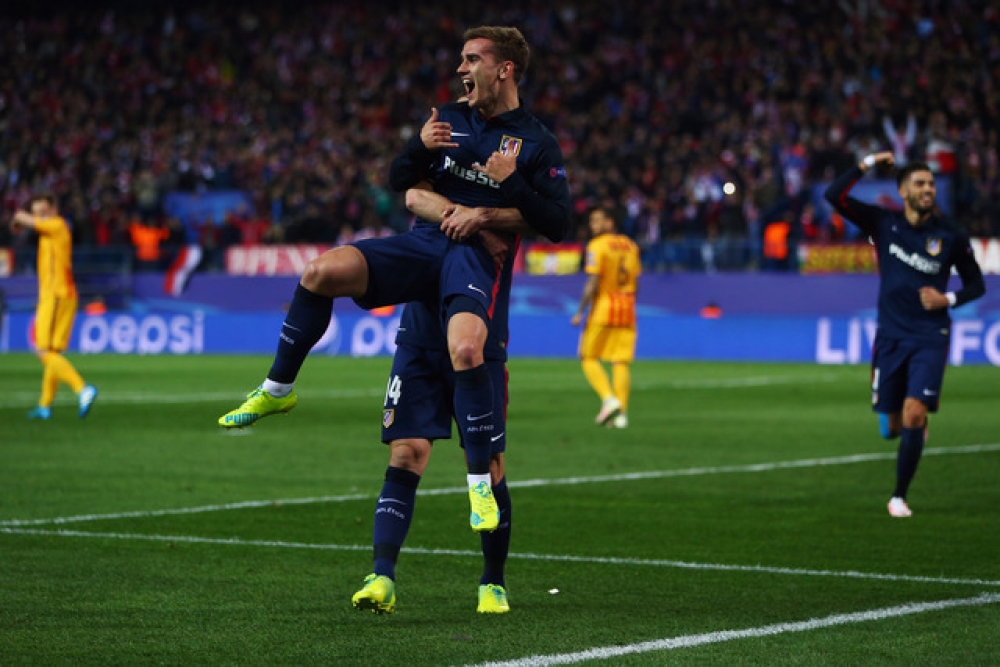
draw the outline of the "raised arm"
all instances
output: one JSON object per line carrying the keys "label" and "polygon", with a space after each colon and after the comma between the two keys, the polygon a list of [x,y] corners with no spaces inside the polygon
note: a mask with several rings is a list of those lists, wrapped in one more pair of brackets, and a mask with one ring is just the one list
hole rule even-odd
{"label": "raised arm", "polygon": [[893,165],[895,161],[892,151],[885,151],[868,156],[855,167],[839,175],[830,185],[825,192],[825,198],[842,215],[869,235],[876,234],[878,220],[882,214],[882,210],[878,207],[849,196],[849,192],[858,181],[873,167],[880,164]]}

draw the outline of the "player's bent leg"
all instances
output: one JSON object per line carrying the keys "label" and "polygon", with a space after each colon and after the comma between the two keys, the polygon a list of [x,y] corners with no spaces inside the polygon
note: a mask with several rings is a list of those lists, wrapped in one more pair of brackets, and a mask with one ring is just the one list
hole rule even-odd
{"label": "player's bent leg", "polygon": [[359,298],[365,295],[368,287],[368,263],[362,252],[352,245],[345,245],[327,251],[310,262],[306,267],[300,279],[300,284],[310,292],[330,298],[346,297]]}
{"label": "player's bent leg", "polygon": [[246,400],[237,408],[218,418],[218,425],[227,428],[241,428],[252,425],[261,418],[271,415],[289,412],[297,403],[297,394],[293,391],[282,397],[276,397],[260,386],[248,395]]}
{"label": "player's bent leg", "polygon": [[890,440],[897,438],[901,432],[901,417],[899,413],[887,414],[889,413],[877,413],[878,417],[880,434],[883,439]]}
{"label": "player's bent leg", "polygon": [[454,312],[448,319],[447,330],[448,349],[455,371],[467,370],[481,366],[484,362],[484,355],[483,351],[488,333],[488,326],[485,320],[486,315],[467,311]]}
{"label": "player's bent leg", "polygon": [[354,246],[344,246],[326,252],[308,264],[298,284],[279,336],[278,347],[265,383],[249,394],[242,405],[219,418],[218,425],[228,428],[240,428],[251,425],[264,416],[289,412],[297,402],[297,397],[291,389],[299,371],[309,352],[329,326],[334,298],[342,296],[363,297],[368,284],[368,265],[364,255]]}
{"label": "player's bent leg", "polygon": [[483,349],[488,333],[486,312],[475,301],[466,297],[456,297],[448,306],[447,334],[449,353],[455,373],[454,416],[461,434],[466,459],[470,506],[470,525],[476,533],[495,531],[499,523],[499,510],[491,488],[490,470],[491,460],[491,438],[498,433],[496,426],[499,416],[495,413],[492,381],[485,363]]}
{"label": "player's bent leg", "polygon": [[359,611],[371,611],[377,614],[394,613],[396,602],[395,585],[393,580],[386,576],[372,573],[365,578],[363,587],[352,596],[352,606]]}

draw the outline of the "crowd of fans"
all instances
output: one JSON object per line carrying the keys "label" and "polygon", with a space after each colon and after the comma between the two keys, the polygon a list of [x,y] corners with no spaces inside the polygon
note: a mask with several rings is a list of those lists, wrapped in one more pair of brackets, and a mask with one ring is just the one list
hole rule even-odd
{"label": "crowd of fans", "polygon": [[[953,216],[975,236],[1000,236],[1000,88],[1000,13],[990,0],[850,0],[822,3],[740,0],[570,0],[552,5],[522,0],[489,6],[455,0],[360,2],[165,2],[152,4],[119,2],[34,5],[0,17],[0,188],[4,220],[36,190],[55,191],[81,245],[131,244],[140,226],[161,229],[165,243],[198,242],[209,249],[241,242],[335,242],[407,228],[409,219],[398,195],[386,190],[388,164],[407,138],[417,132],[432,108],[461,94],[456,70],[465,27],[491,23],[520,26],[534,49],[522,99],[556,134],[564,150],[580,237],[586,234],[586,211],[597,204],[616,210],[623,229],[640,242],[653,269],[665,260],[661,242],[679,239],[760,238],[764,223],[789,220],[795,237],[834,239],[844,232],[813,205],[813,188],[875,149],[893,149],[900,160],[924,159],[953,183]],[[226,221],[170,218],[163,205],[166,193],[242,190],[252,194],[252,204]],[[16,244],[3,224],[0,245]]]}

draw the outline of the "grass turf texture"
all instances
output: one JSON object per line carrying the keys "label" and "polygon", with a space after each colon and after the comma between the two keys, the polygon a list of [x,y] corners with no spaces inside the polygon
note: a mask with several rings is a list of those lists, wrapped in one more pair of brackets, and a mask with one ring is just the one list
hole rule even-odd
{"label": "grass turf texture", "polygon": [[[269,417],[246,431],[224,432],[214,422],[260,381],[270,362],[263,357],[73,357],[74,364],[102,391],[89,418],[77,420],[74,397],[62,387],[50,422],[27,421],[24,414],[35,402],[42,369],[33,355],[0,356],[6,391],[0,397],[0,664],[308,664],[453,665],[563,653],[801,621],[1000,592],[999,450],[963,451],[962,447],[1000,443],[997,368],[949,368],[941,413],[932,418],[930,442],[910,495],[913,519],[890,519],[884,508],[894,481],[894,443],[882,441],[868,407],[867,368],[783,364],[637,363],[628,430],[598,429],[591,421],[599,406],[575,361],[511,360],[508,472],[514,504],[514,533],[507,580],[513,612],[498,618],[474,613],[480,564],[479,539],[468,529],[462,457],[454,442],[439,442],[420,489],[445,491],[419,496],[412,529],[398,568],[397,614],[381,617],[352,610],[349,599],[370,569],[372,513],[388,455],[378,438],[388,359],[312,358],[299,378],[300,405],[288,416]],[[992,664],[1000,653],[1000,604],[992,603],[616,657],[613,664]]]}

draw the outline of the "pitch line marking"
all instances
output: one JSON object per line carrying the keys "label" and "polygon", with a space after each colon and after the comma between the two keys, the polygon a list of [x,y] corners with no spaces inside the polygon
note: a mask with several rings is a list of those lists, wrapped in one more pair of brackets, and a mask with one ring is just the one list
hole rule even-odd
{"label": "pitch line marking", "polygon": [[[810,577],[820,577],[939,584],[1000,587],[1000,580],[992,580],[858,572],[730,564],[702,563],[669,560],[539,554],[514,552],[509,554],[509,559],[549,562],[562,562],[672,568],[695,570],[740,572]],[[182,543],[331,551],[371,551],[371,544],[357,545],[318,544],[267,540],[247,540],[239,538],[216,538],[195,536],[102,532],[10,527],[0,527],[0,534],[25,535]],[[402,553],[417,555],[482,558],[480,551],[403,547]]]}
{"label": "pitch line marking", "polygon": [[566,665],[592,660],[607,660],[624,656],[679,649],[726,642],[743,639],[766,637],[860,623],[879,621],[910,615],[932,612],[961,607],[981,606],[1000,603],[1000,594],[983,594],[972,598],[951,599],[929,602],[917,602],[860,612],[838,614],[796,622],[786,622],[739,630],[726,630],[643,642],[626,645],[595,648],[573,653],[538,655],[507,661],[495,661],[479,663],[474,667],[546,667],[552,665]]}
{"label": "pitch line marking", "polygon": [[[155,393],[135,393],[101,392],[99,399],[102,404],[131,405],[155,402],[162,404],[187,404],[217,401],[222,402],[240,398],[239,394],[231,392],[212,392],[167,394]],[[299,396],[316,399],[343,399],[377,397],[384,397],[385,387],[378,389],[351,389],[320,391],[309,391],[299,392]],[[24,392],[10,392],[0,403],[0,409],[32,407],[37,403],[37,393],[31,394]],[[62,395],[56,398],[54,405],[75,405],[77,401],[74,396]]]}
{"label": "pitch line marking", "polygon": [[[815,458],[778,462],[725,466],[701,467],[659,471],[643,471],[610,475],[524,480],[507,482],[510,488],[530,488],[624,481],[646,480],[717,474],[767,472],[776,470],[850,464],[882,460],[893,460],[897,455],[893,452],[876,452],[835,457]],[[185,508],[135,511],[25,520],[14,519],[0,521],[0,526],[27,526],[56,525],[94,521],[190,514],[258,508],[271,506],[346,502],[373,499],[378,495],[366,493],[287,499],[247,501]],[[923,451],[924,456],[956,454],[969,454],[1000,451],[1000,443],[947,447],[928,448]],[[425,489],[418,491],[419,496],[460,495],[469,492],[464,486],[451,488]]]}
{"label": "pitch line marking", "polygon": [[[834,374],[819,374],[807,376],[760,376],[643,382],[634,383],[634,389],[668,388],[673,389],[734,389],[800,383],[834,382],[842,379]],[[185,404],[217,401],[221,402],[230,401],[239,395],[232,392],[168,393],[102,392],[100,398],[101,404],[131,405],[155,402],[162,404]],[[347,399],[385,396],[384,386],[365,389],[299,390],[299,398],[326,399]],[[37,392],[7,392],[0,401],[0,409],[32,408],[37,402]],[[56,397],[54,406],[76,405],[76,398],[62,394]],[[563,386],[555,382],[556,387]]]}

